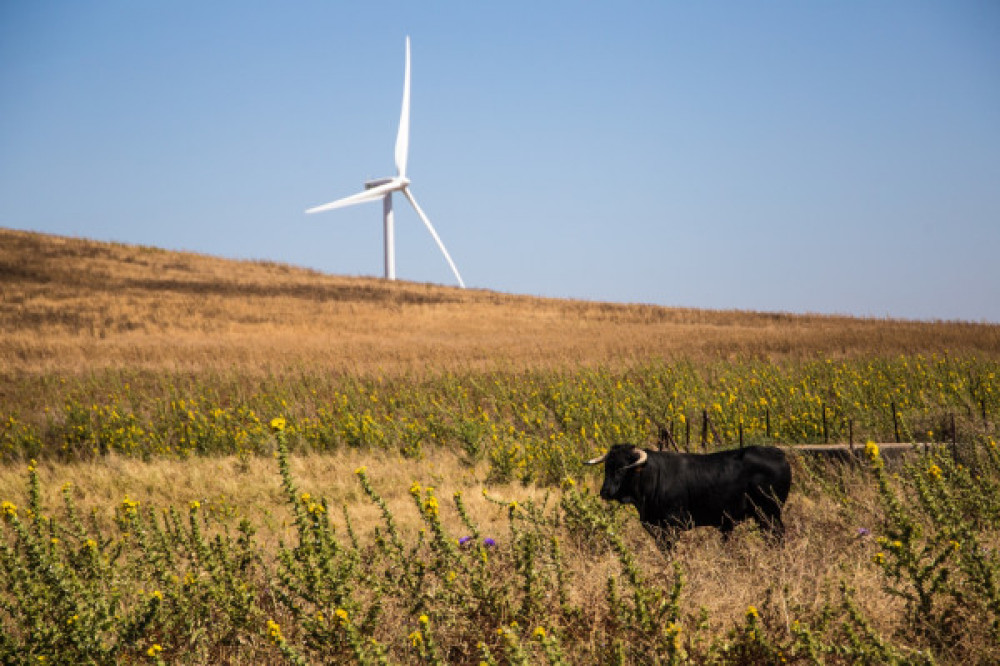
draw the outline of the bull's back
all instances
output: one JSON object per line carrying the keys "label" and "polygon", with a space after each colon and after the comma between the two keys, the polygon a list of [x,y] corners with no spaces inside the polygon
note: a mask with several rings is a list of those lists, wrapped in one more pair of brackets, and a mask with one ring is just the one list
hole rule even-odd
{"label": "bull's back", "polygon": [[768,495],[773,494],[781,503],[787,499],[791,483],[791,469],[785,454],[780,448],[766,446],[752,446],[704,455],[688,455],[687,465],[701,481],[697,484],[705,495],[713,493],[724,495],[741,494],[758,489]]}

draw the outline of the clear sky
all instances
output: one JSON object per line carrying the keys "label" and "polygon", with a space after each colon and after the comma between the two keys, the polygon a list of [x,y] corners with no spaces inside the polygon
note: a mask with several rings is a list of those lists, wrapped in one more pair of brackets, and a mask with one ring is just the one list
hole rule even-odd
{"label": "clear sky", "polygon": [[[412,38],[412,127],[409,168],[413,189],[470,287],[535,295],[696,307],[1000,322],[1000,4],[994,0],[647,2],[263,2],[251,0],[75,2],[8,0],[0,3],[0,226],[288,263],[345,275],[382,275],[381,207],[377,202],[306,217],[303,209],[354,193],[366,178],[395,175],[393,154],[402,93],[404,37]],[[397,194],[397,276],[452,285],[455,279],[417,217]]]}

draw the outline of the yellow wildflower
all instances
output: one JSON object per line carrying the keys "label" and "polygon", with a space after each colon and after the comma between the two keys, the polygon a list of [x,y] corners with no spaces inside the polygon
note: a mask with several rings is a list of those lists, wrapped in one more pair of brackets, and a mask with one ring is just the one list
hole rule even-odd
{"label": "yellow wildflower", "polygon": [[7,501],[3,501],[0,507],[5,515],[12,517],[16,516],[17,509],[16,505],[11,502]]}
{"label": "yellow wildflower", "polygon": [[942,473],[941,468],[935,464],[931,464],[927,471],[928,475],[934,479],[939,480],[941,479]]}
{"label": "yellow wildflower", "polygon": [[881,552],[877,552],[872,558],[874,563],[878,565],[881,565],[885,563],[885,554]]}
{"label": "yellow wildflower", "polygon": [[418,623],[425,625],[429,624],[429,619],[427,615],[426,614],[422,614],[418,619]]}
{"label": "yellow wildflower", "polygon": [[532,636],[537,639],[542,640],[547,636],[546,631],[543,627],[539,626],[534,631]]}
{"label": "yellow wildflower", "polygon": [[153,644],[147,651],[147,655],[150,657],[155,657],[164,649],[158,644]]}
{"label": "yellow wildflower", "polygon": [[419,630],[415,630],[408,635],[408,639],[410,640],[413,647],[418,647],[422,643],[423,639],[421,632]]}
{"label": "yellow wildflower", "polygon": [[424,507],[428,514],[432,516],[438,516],[439,512],[439,507],[437,499],[433,496],[429,496],[425,502]]}
{"label": "yellow wildflower", "polygon": [[879,459],[880,455],[879,448],[877,444],[871,441],[866,444],[865,453],[868,458],[873,462]]}
{"label": "yellow wildflower", "polygon": [[671,637],[674,649],[679,653],[682,648],[682,642],[681,635],[682,627],[678,623],[670,622],[667,627],[667,635]]}
{"label": "yellow wildflower", "polygon": [[746,615],[748,619],[752,618],[753,619],[759,619],[759,613],[755,606],[751,605],[747,607]]}
{"label": "yellow wildflower", "polygon": [[271,428],[275,431],[280,432],[284,431],[286,426],[286,422],[285,418],[279,416],[272,419],[270,423]]}
{"label": "yellow wildflower", "polygon": [[197,511],[200,507],[200,502],[196,500],[190,502],[189,507],[191,511]]}
{"label": "yellow wildflower", "polygon": [[335,615],[343,624],[347,624],[349,618],[348,613],[344,608],[339,608],[335,611]]}
{"label": "yellow wildflower", "polygon": [[276,643],[280,643],[284,641],[281,631],[280,625],[274,621],[269,619],[267,622],[268,634],[271,640]]}

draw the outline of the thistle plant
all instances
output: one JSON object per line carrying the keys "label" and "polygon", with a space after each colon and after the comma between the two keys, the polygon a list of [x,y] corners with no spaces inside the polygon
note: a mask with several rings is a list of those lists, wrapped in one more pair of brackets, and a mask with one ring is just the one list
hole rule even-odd
{"label": "thistle plant", "polygon": [[996,471],[983,475],[974,475],[963,465],[955,461],[947,450],[938,448],[905,465],[897,481],[887,471],[877,446],[869,443],[867,450],[885,512],[884,533],[877,539],[880,549],[872,559],[886,576],[886,591],[905,600],[909,624],[913,631],[928,638],[936,645],[948,645],[965,630],[971,618],[987,619],[994,641],[1000,636],[1000,607],[997,584],[1000,579],[1000,560],[983,547],[982,537],[994,529],[989,513],[996,501],[992,481],[983,482],[983,477],[995,479]]}
{"label": "thistle plant", "polygon": [[431,627],[431,619],[425,614],[421,614],[418,619],[418,627],[407,636],[410,644],[422,663],[437,665],[441,665],[446,663],[441,655]]}
{"label": "thistle plant", "polygon": [[[159,663],[169,660],[178,647],[169,636],[187,634],[184,649],[188,654],[201,655],[210,643],[228,640],[256,617],[256,593],[246,580],[256,575],[256,548],[250,527],[242,525],[235,541],[201,516],[194,502],[186,525],[175,512],[158,512],[126,497],[116,508],[115,528],[110,534],[101,528],[95,515],[87,525],[78,516],[69,485],[62,487],[63,505],[62,516],[45,516],[36,467],[32,465],[28,472],[29,521],[26,525],[15,503],[3,502],[4,538],[0,548],[0,594],[7,617],[0,641],[0,660],[53,661],[63,663],[110,663],[140,659]],[[204,535],[206,527],[218,533],[211,541]]]}
{"label": "thistle plant", "polygon": [[729,641],[721,647],[721,652],[725,659],[732,663],[740,663],[751,664],[758,663],[776,664],[785,663],[787,659],[783,650],[772,642],[771,635],[764,626],[760,613],[756,606],[750,604],[744,614],[744,621],[742,625],[730,632]]}
{"label": "thistle plant", "polygon": [[543,626],[538,626],[532,633],[532,638],[540,643],[547,662],[550,666],[567,666],[568,663],[564,655],[561,644],[558,638],[555,634],[548,631]]}

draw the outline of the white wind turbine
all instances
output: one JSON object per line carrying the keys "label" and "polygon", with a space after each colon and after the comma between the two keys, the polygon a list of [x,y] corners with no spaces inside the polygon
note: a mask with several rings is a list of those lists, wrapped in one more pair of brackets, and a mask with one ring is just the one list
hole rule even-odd
{"label": "white wind turbine", "polygon": [[365,191],[322,205],[311,208],[304,212],[311,214],[376,200],[381,198],[383,202],[384,232],[385,278],[391,280],[395,279],[394,220],[392,204],[392,193],[400,190],[411,204],[437,244],[461,287],[466,287],[455,265],[440,238],[426,215],[418,204],[410,190],[410,180],[406,177],[409,137],[410,93],[410,41],[407,35],[406,42],[404,87],[401,113],[395,149],[396,177],[369,181],[364,184]]}

